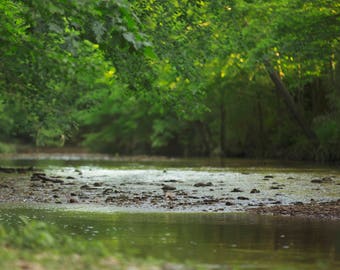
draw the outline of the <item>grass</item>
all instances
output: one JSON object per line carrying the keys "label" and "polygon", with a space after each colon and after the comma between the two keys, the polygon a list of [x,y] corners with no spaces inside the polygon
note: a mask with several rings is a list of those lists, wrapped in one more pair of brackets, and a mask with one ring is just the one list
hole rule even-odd
{"label": "grass", "polygon": [[6,143],[0,142],[0,153],[15,153],[16,151],[16,146],[12,144],[8,144]]}
{"label": "grass", "polygon": [[14,228],[5,228],[0,225],[0,269],[23,270],[57,270],[61,269],[76,270],[100,270],[112,269],[123,270],[174,270],[201,269],[189,266],[173,264],[152,259],[127,259],[123,256],[119,254],[114,254],[107,248],[99,242],[86,241],[76,238],[72,238],[61,233],[57,228],[40,221],[30,221],[21,217],[21,222]]}
{"label": "grass", "polygon": [[[244,256],[242,256],[242,249],[238,251],[234,259],[230,262],[232,266],[207,265],[203,266],[189,263],[183,264],[177,264],[155,259],[128,258],[111,250],[100,241],[91,241],[78,237],[72,237],[63,233],[62,231],[53,225],[45,223],[41,221],[32,220],[22,217],[16,225],[11,228],[0,226],[0,269],[23,270],[57,270],[61,269],[76,270],[107,270],[111,269],[120,270],[206,270],[210,269],[239,270],[249,269],[256,270],[270,270],[335,269],[327,264],[301,265],[295,265],[289,261],[275,265],[270,263],[266,264],[261,261],[251,260],[244,261]],[[269,262],[271,255],[280,256],[279,251],[274,254],[268,254]]]}

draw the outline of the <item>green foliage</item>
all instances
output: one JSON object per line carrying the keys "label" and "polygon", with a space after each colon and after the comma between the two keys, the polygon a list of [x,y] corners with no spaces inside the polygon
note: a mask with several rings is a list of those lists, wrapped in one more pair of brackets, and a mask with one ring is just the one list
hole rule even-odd
{"label": "green foliage", "polygon": [[18,136],[35,138],[38,145],[58,144],[54,138],[69,137],[76,127],[73,116],[73,112],[89,108],[95,101],[92,97],[98,91],[108,91],[114,82],[112,78],[115,70],[113,62],[105,60],[105,50],[100,49],[99,45],[105,47],[112,43],[119,47],[127,46],[142,47],[146,45],[138,30],[137,24],[133,22],[133,16],[127,5],[122,1],[60,1],[5,1],[0,5],[2,38],[5,42],[1,43],[0,48],[2,59],[0,67],[0,78],[2,109],[9,119],[16,123],[13,133]]}
{"label": "green foliage", "polygon": [[[125,154],[225,155],[275,157],[316,158],[330,160],[339,159],[339,79],[340,75],[339,60],[340,5],[335,1],[322,0],[314,1],[243,1],[189,1],[185,0],[159,1],[136,0],[132,1],[15,1],[5,0],[0,3],[0,94],[0,140],[7,140],[12,136],[26,143],[34,140],[37,145],[63,146],[64,142],[80,143],[96,151]],[[303,129],[287,109],[287,104],[275,92],[270,72],[278,75],[291,99],[296,112],[305,123],[305,128],[318,135],[318,144],[307,140]]]}
{"label": "green foliage", "polygon": [[67,237],[60,236],[56,237],[56,233],[55,229],[40,221],[30,221],[24,217],[20,217],[20,223],[21,223],[17,229],[6,230],[1,226],[0,235],[1,241],[3,241],[3,244],[13,247],[32,250],[50,249],[60,245],[67,241]]}

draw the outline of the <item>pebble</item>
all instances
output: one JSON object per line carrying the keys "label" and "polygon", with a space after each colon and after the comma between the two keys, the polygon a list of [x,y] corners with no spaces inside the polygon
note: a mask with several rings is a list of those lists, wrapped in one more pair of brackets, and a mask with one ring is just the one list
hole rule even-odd
{"label": "pebble", "polygon": [[199,183],[195,183],[194,186],[197,187],[202,187],[213,186],[212,182],[202,183],[204,182],[197,182]]}
{"label": "pebble", "polygon": [[163,185],[162,190],[165,191],[176,190],[176,187],[168,185]]}

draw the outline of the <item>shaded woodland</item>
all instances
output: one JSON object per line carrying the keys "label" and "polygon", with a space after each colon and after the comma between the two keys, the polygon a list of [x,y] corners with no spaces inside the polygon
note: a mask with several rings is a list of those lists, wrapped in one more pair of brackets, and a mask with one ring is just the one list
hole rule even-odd
{"label": "shaded woodland", "polygon": [[340,160],[340,2],[327,0],[307,1],[278,0],[274,1],[247,0],[211,1],[173,0],[169,1],[139,0],[85,1],[1,0],[0,8],[0,152],[12,151],[11,145],[64,146],[80,146],[99,152],[124,155],[147,154],[151,155],[249,157],[303,159],[323,161]]}

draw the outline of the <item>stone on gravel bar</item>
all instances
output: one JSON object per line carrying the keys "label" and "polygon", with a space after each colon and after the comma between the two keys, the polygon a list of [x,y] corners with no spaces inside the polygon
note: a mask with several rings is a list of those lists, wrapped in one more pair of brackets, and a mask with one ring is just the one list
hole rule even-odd
{"label": "stone on gravel bar", "polygon": [[168,185],[163,185],[162,188],[163,191],[176,190],[176,187]]}
{"label": "stone on gravel bar", "polygon": [[197,182],[199,183],[195,183],[194,186],[197,187],[204,187],[213,186],[212,182],[207,182],[205,183],[201,182]]}

